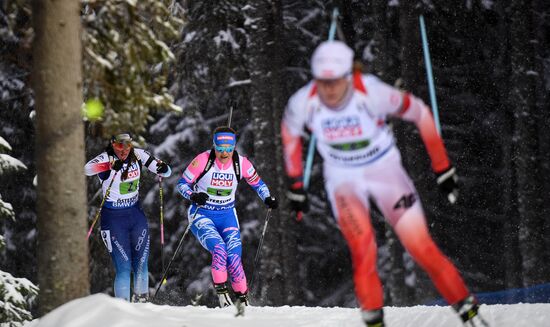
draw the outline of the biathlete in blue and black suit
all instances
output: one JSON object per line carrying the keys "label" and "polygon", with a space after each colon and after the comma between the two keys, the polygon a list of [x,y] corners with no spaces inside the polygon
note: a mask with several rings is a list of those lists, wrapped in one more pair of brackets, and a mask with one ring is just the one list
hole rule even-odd
{"label": "biathlete in blue and black suit", "polygon": [[167,164],[157,159],[144,150],[133,147],[130,134],[125,133],[114,136],[105,151],[88,162],[85,166],[85,172],[87,176],[97,175],[102,183],[103,196],[109,191],[101,212],[101,236],[112,258],[116,271],[114,286],[115,297],[130,300],[130,276],[133,271],[134,283],[133,293],[135,302],[145,302],[148,298],[148,268],[149,242],[149,230],[147,220],[142,209],[139,204],[139,191],[141,172],[143,167],[160,176],[168,178],[171,174],[171,169]]}

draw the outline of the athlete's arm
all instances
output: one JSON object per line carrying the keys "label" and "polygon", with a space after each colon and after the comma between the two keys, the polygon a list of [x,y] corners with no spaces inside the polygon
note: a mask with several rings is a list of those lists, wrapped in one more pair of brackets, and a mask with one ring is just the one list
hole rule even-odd
{"label": "athlete's arm", "polygon": [[166,164],[166,165],[168,169],[167,171],[163,173],[159,173],[157,169],[161,163],[161,161],[153,156],[152,154],[147,151],[140,149],[135,148],[134,151],[136,152],[140,159],[142,163],[149,171],[158,175],[162,177],[166,178],[170,176],[172,171],[171,170],[170,166]]}
{"label": "athlete's arm", "polygon": [[246,157],[242,157],[242,168],[243,176],[248,184],[255,190],[258,195],[263,201],[270,196],[270,192],[267,186],[263,181],[250,161]]}
{"label": "athlete's arm", "polygon": [[439,173],[449,169],[450,165],[451,165],[442,139],[438,133],[429,107],[420,99],[409,93],[402,93],[402,104],[398,114],[402,119],[414,122],[418,129],[424,144],[430,157],[433,171]]}
{"label": "athlete's arm", "polygon": [[111,169],[111,165],[109,157],[105,151],[94,158],[87,162],[84,168],[86,177],[87,176],[91,176],[102,173],[103,172],[109,171]]}
{"label": "athlete's arm", "polygon": [[434,121],[429,108],[422,100],[409,93],[401,91],[381,81],[374,77],[370,76],[364,80],[368,85],[367,90],[371,95],[375,102],[375,108],[380,114],[394,116],[414,123],[417,127],[431,160],[432,169],[437,173],[447,170],[451,166],[443,141],[437,132]]}
{"label": "athlete's arm", "polygon": [[297,92],[290,98],[286,107],[281,125],[281,132],[285,165],[285,170],[292,183],[291,187],[295,188],[299,188],[303,187],[303,162],[302,153],[303,145],[302,136],[304,128],[306,124],[307,116],[307,110],[306,106],[308,94],[313,88],[313,84],[309,84]]}
{"label": "athlete's arm", "polygon": [[199,176],[205,168],[208,160],[209,154],[209,150],[196,156],[190,164],[186,168],[183,172],[181,177],[178,181],[176,187],[178,191],[185,199],[190,200],[190,197],[193,192],[193,185]]}

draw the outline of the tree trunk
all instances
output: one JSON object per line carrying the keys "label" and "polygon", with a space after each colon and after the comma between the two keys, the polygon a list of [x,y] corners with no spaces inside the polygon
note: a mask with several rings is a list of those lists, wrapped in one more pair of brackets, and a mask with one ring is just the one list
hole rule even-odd
{"label": "tree trunk", "polygon": [[[497,87],[499,94],[498,98],[502,100],[501,106],[502,108],[503,124],[501,125],[503,166],[501,175],[505,176],[502,180],[504,216],[502,241],[503,249],[503,269],[504,288],[517,288],[522,287],[521,266],[521,258],[519,250],[519,239],[518,235],[519,227],[519,218],[517,198],[517,184],[516,171],[513,159],[515,155],[514,152],[513,137],[512,133],[515,129],[515,123],[514,113],[510,102],[512,99],[508,96],[509,88],[508,83],[498,83]],[[495,61],[495,65],[502,68],[495,71],[494,76],[495,80],[508,80],[511,71],[509,47],[510,45],[510,36],[506,11],[506,4],[502,3],[497,3],[494,8],[501,20],[498,26],[498,56]]]}
{"label": "tree trunk", "polygon": [[512,0],[509,9],[510,18],[511,50],[510,102],[514,109],[516,121],[513,140],[515,164],[517,173],[517,187],[518,208],[520,217],[519,232],[519,247],[522,258],[523,278],[524,287],[544,282],[548,275],[546,267],[544,240],[542,230],[544,223],[542,199],[543,189],[539,172],[540,168],[537,161],[539,145],[538,138],[538,123],[540,116],[536,106],[537,90],[541,81],[534,61],[535,57],[534,45],[532,41],[535,37],[533,30],[532,8],[529,2],[518,0]]}
{"label": "tree trunk", "polygon": [[88,268],[88,245],[85,237],[87,228],[86,211],[85,181],[83,172],[84,160],[84,137],[82,120],[80,116],[82,101],[80,1],[71,0],[35,0],[33,4],[34,30],[36,34],[34,42],[34,74],[33,79],[36,98],[37,128],[37,149],[36,156],[38,176],[38,196],[37,205],[39,238],[38,236],[39,311],[42,315],[72,299],[87,295],[89,291]]}
{"label": "tree trunk", "polygon": [[373,32],[374,51],[375,57],[371,64],[372,71],[378,76],[390,84],[392,82],[385,79],[389,69],[390,50],[388,44],[388,40],[389,28],[385,14],[388,9],[388,5],[386,0],[376,0],[372,2],[373,18],[374,24],[377,28]]}
{"label": "tree trunk", "polygon": [[[535,37],[539,41],[535,43],[535,66],[539,75],[539,79],[541,83],[537,83],[537,105],[540,115],[539,126],[550,126],[550,112],[544,108],[550,108],[550,75],[541,73],[548,67],[547,61],[550,56],[550,22],[547,18],[550,13],[550,4],[545,0],[533,0],[533,22],[536,27]],[[548,133],[544,128],[539,128],[539,155],[540,173],[542,176],[543,194],[550,194],[550,139]],[[543,237],[545,241],[545,248],[550,249],[550,221],[545,218],[545,224],[542,228]],[[547,218],[550,214],[550,201],[543,201],[544,211],[540,214]],[[548,249],[544,253],[548,256]]]}
{"label": "tree trunk", "polygon": [[[270,1],[252,1],[248,4],[246,14],[252,22],[249,26],[250,43],[249,48],[251,88],[252,126],[254,137],[254,160],[260,174],[269,187],[272,193],[281,200],[284,193],[282,152],[280,134],[280,124],[282,111],[284,107],[281,85],[283,85],[282,72],[283,52],[281,39],[282,33],[282,9],[280,0]],[[255,296],[260,296],[265,304],[274,305],[293,304],[300,298],[298,284],[298,280],[294,277],[297,271],[297,263],[295,251],[296,238],[289,224],[293,223],[283,203],[278,210],[274,210],[265,236],[262,256],[257,277],[258,287]],[[261,210],[258,216],[265,216],[265,210]]]}

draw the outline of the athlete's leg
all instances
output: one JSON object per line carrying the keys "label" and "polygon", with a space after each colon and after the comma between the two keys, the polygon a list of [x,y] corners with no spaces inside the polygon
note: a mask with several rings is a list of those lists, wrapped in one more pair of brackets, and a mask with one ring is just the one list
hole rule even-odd
{"label": "athlete's leg", "polygon": [[367,203],[359,198],[357,193],[361,194],[359,190],[353,185],[353,181],[341,184],[329,193],[334,212],[341,230],[346,240],[352,256],[353,270],[353,275],[356,295],[361,308],[365,310],[377,310],[382,308],[383,304],[383,291],[381,282],[377,272],[377,248],[375,236],[371,223]]}
{"label": "athlete's leg", "polygon": [[469,293],[455,266],[440,251],[429,234],[424,213],[421,206],[415,187],[401,164],[399,156],[386,161],[384,173],[370,172],[368,178],[371,178],[370,190],[383,214],[392,226],[403,245],[413,258],[428,274],[442,296],[451,304],[455,303],[466,298]]}
{"label": "athlete's leg", "polygon": [[427,272],[437,289],[449,304],[454,304],[466,298],[469,293],[457,269],[451,262],[439,249],[429,234],[424,215],[420,204],[417,203],[405,212],[394,227],[396,233],[404,246],[418,264]]}
{"label": "athlete's leg", "polygon": [[148,297],[149,284],[148,273],[148,258],[150,250],[150,240],[147,220],[141,208],[137,206],[132,208],[132,219],[133,225],[130,233],[132,252],[132,264],[134,281],[133,292],[138,298],[143,300]]}
{"label": "athlete's leg", "polygon": [[204,248],[210,252],[212,256],[211,272],[214,284],[218,284],[225,283],[227,280],[227,251],[226,246],[222,238],[218,232],[212,220],[199,212],[196,217],[191,227],[191,231]]}
{"label": "athlete's leg", "polygon": [[229,210],[227,215],[217,227],[227,247],[227,267],[229,274],[232,287],[235,292],[246,293],[247,289],[247,282],[241,259],[242,255],[242,244],[238,222],[235,210]]}
{"label": "athlete's leg", "polygon": [[103,208],[101,215],[101,236],[111,256],[116,272],[114,283],[114,289],[115,297],[130,300],[130,284],[131,266],[130,257],[131,253],[128,220],[128,209],[111,209]]}

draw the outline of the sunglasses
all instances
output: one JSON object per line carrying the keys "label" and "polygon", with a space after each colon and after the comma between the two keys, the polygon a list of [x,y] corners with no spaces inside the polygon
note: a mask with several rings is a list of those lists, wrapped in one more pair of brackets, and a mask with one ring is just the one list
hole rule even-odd
{"label": "sunglasses", "polygon": [[129,142],[116,142],[116,141],[112,143],[113,148],[117,150],[123,150],[127,149],[131,147],[131,143]]}
{"label": "sunglasses", "polygon": [[215,148],[216,151],[219,152],[225,152],[229,153],[234,151],[235,146],[220,146],[216,145]]}

